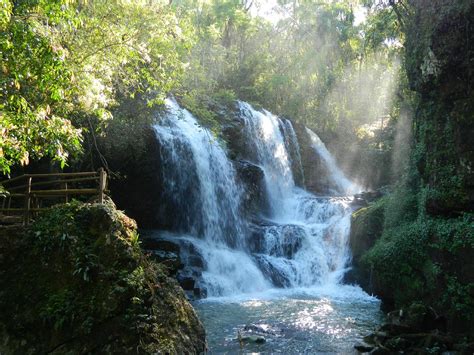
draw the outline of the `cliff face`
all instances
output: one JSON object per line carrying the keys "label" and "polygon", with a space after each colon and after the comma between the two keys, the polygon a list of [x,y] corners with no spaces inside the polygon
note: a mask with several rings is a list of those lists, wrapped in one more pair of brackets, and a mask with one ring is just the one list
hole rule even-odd
{"label": "cliff face", "polygon": [[74,203],[55,207],[36,220],[27,231],[0,230],[0,267],[0,352],[4,354],[65,353],[200,353],[205,351],[205,335],[204,330],[193,309],[186,299],[182,290],[175,281],[166,276],[162,267],[149,261],[141,252],[135,222],[116,209],[113,205],[83,204]]}
{"label": "cliff face", "polygon": [[415,120],[415,128],[416,146],[415,163],[423,181],[428,186],[428,195],[426,201],[426,208],[429,214],[436,215],[454,214],[474,210],[474,47],[472,43],[474,39],[474,6],[471,1],[453,1],[441,0],[427,2],[419,0],[414,2],[415,15],[407,31],[406,56],[407,70],[410,86],[419,95]]}
{"label": "cliff face", "polygon": [[410,7],[411,14],[406,20],[406,53],[405,64],[411,88],[415,94],[413,135],[414,139],[410,162],[406,175],[401,179],[391,195],[383,201],[383,219],[374,245],[370,226],[376,225],[380,219],[375,206],[371,206],[363,219],[364,212],[354,215],[353,238],[359,238],[355,245],[364,245],[364,240],[371,240],[362,253],[356,249],[354,257],[356,265],[360,267],[361,283],[380,296],[388,307],[403,307],[415,302],[421,302],[429,305],[446,318],[448,330],[473,334],[474,296],[474,133],[474,47],[474,4],[470,1],[458,1],[454,3],[446,0],[426,1],[412,1]]}

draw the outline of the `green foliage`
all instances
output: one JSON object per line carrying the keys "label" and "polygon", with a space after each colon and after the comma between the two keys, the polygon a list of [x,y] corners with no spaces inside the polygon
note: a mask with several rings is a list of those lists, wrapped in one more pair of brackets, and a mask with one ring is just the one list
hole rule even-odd
{"label": "green foliage", "polygon": [[405,305],[414,299],[418,299],[431,290],[427,288],[426,278],[432,278],[432,275],[423,276],[422,270],[427,268],[425,264],[428,256],[426,247],[429,236],[426,227],[422,221],[417,221],[384,231],[382,236],[375,245],[364,257],[362,262],[367,264],[376,271],[377,278],[384,289],[388,289],[394,296],[398,306]]}
{"label": "green foliage", "polygon": [[55,159],[64,166],[70,153],[80,152],[81,131],[75,128],[65,116],[62,101],[72,93],[69,86],[72,75],[65,62],[65,52],[54,36],[50,36],[51,27],[61,21],[69,21],[69,13],[61,11],[61,5],[67,6],[60,1],[42,1],[23,2],[15,7],[11,1],[2,0],[0,48],[2,66],[0,80],[0,170],[4,173],[9,173],[11,165],[18,164],[27,165],[31,159],[38,159],[45,156]]}
{"label": "green foliage", "polygon": [[474,283],[467,283],[469,284],[462,283],[454,276],[446,276],[447,282],[447,287],[446,292],[442,300],[444,303],[453,313],[458,314],[462,317],[471,320],[474,318]]}
{"label": "green foliage", "polygon": [[55,0],[26,1],[17,3],[10,0],[2,0],[0,4],[0,50],[2,61],[0,81],[0,169],[5,175],[15,165],[27,165],[30,161],[46,157],[58,161],[63,168],[70,157],[80,154],[83,132],[94,134],[103,128],[111,118],[117,92],[121,92],[122,96],[133,97],[139,93],[148,105],[160,104],[167,94],[176,84],[185,67],[182,60],[191,43],[188,37],[190,28],[185,21],[178,21],[172,10],[158,1],[144,2]]}
{"label": "green foliage", "polygon": [[[36,220],[29,230],[13,238],[2,235],[0,249],[7,256],[1,259],[0,330],[5,341],[0,346],[1,353],[48,353],[59,347],[61,352],[68,353],[94,352],[105,353],[153,353],[160,352],[181,353],[193,349],[198,352],[203,350],[203,329],[189,304],[175,282],[167,278],[160,267],[150,262],[140,251],[135,223],[112,205],[74,203],[53,207]],[[23,329],[31,329],[26,334]]]}
{"label": "green foliage", "polygon": [[[470,262],[462,259],[459,255],[466,255],[474,249],[474,216],[468,213],[456,218],[436,217],[428,215],[424,209],[424,190],[411,190],[405,185],[397,188],[386,200],[385,219],[384,227],[380,237],[375,244],[362,258],[362,263],[366,269],[373,270],[379,292],[390,296],[398,307],[406,306],[415,301],[427,302],[443,310],[446,315],[466,317],[474,311],[472,284],[465,281]],[[438,293],[442,293],[442,298],[435,298]],[[445,255],[441,259],[439,255]],[[461,307],[464,312],[460,313]]]}
{"label": "green foliage", "polygon": [[203,126],[211,130],[215,136],[219,137],[221,132],[221,126],[223,122],[219,118],[218,113],[227,110],[232,110],[235,106],[237,98],[235,94],[232,90],[220,89],[211,95],[207,95],[199,91],[194,91],[188,92],[180,98],[180,103],[196,117]]}

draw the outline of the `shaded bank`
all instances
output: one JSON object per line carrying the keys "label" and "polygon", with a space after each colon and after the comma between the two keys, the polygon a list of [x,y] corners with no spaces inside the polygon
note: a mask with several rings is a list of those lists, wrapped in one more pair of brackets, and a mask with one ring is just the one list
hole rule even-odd
{"label": "shaded bank", "polygon": [[105,205],[73,203],[57,206],[46,212],[27,229],[18,231],[14,234],[9,230],[0,229],[0,312],[1,352],[5,354],[20,353],[26,354],[41,353],[185,353],[199,353],[205,351],[205,332],[194,311],[176,282],[165,275],[162,267],[150,262],[140,250],[135,222],[116,209],[111,203]]}

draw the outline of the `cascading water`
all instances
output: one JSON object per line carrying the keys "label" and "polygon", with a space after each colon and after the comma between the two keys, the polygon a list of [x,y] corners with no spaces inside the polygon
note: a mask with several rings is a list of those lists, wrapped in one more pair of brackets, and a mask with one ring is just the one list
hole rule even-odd
{"label": "cascading water", "polygon": [[312,146],[318,154],[323,160],[332,178],[333,182],[336,186],[336,191],[333,191],[333,193],[345,195],[353,195],[357,193],[361,192],[361,188],[356,184],[347,179],[337,165],[333,157],[328,150],[317,134],[312,131],[308,128],[305,128],[307,133],[311,140]]}
{"label": "cascading water", "polygon": [[[154,129],[160,142],[163,166],[165,199],[176,212],[177,218],[175,231],[181,233],[180,239],[192,244],[204,261],[200,286],[205,287],[209,296],[221,296],[230,294],[260,291],[273,285],[281,287],[307,287],[339,282],[349,257],[347,243],[351,211],[347,199],[317,197],[296,186],[293,176],[292,165],[302,170],[298,141],[290,121],[279,118],[266,111],[256,111],[247,103],[239,102],[240,115],[248,142],[253,145],[255,155],[253,162],[263,169],[265,186],[270,208],[269,214],[258,221],[250,234],[240,209],[242,191],[237,181],[234,167],[219,143],[205,128],[200,127],[194,117],[172,100],[166,100],[168,113]],[[338,169],[329,153],[317,136],[308,130],[315,148],[327,163],[340,191],[349,191],[351,184]],[[184,251],[183,259],[188,258]]]}
{"label": "cascading water", "polygon": [[[239,209],[241,192],[236,180],[234,168],[219,144],[206,129],[200,127],[195,119],[188,111],[183,109],[173,100],[166,100],[168,114],[154,127],[160,144],[163,166],[165,196],[180,218],[177,222],[177,231],[181,233],[180,240],[192,244],[206,264],[201,276],[202,285],[210,296],[262,290],[270,286],[249,255],[241,251],[245,234],[245,223],[240,216]],[[183,259],[190,257],[184,252]],[[253,282],[245,282],[248,277]]]}
{"label": "cascading water", "polygon": [[348,260],[347,236],[349,232],[351,210],[346,199],[319,198],[295,186],[291,166],[291,159],[288,151],[284,133],[289,131],[288,126],[293,130],[289,121],[284,121],[266,111],[256,111],[248,103],[239,102],[241,113],[244,120],[249,140],[254,142],[257,153],[257,163],[261,166],[265,174],[265,180],[270,202],[271,212],[263,226],[263,238],[262,247],[256,250],[259,264],[269,278],[277,285],[290,287],[319,285],[339,281]]}
{"label": "cascading water", "polygon": [[[195,304],[207,327],[211,345],[215,349],[226,351],[239,349],[231,336],[246,323],[266,320],[274,325],[262,324],[278,344],[277,348],[288,353],[311,351],[312,347],[329,351],[346,349],[348,339],[356,337],[374,322],[378,312],[373,299],[356,287],[339,285],[350,258],[348,243],[351,210],[350,198],[341,196],[355,192],[356,188],[338,168],[327,149],[314,132],[308,131],[315,153],[324,161],[336,187],[332,197],[315,196],[300,187],[305,185],[298,140],[291,122],[277,117],[266,111],[257,111],[245,102],[238,102],[240,124],[251,155],[242,159],[263,172],[263,188],[269,207],[251,216],[243,211],[243,196],[246,192],[237,175],[235,165],[227,156],[226,152],[208,130],[200,126],[194,117],[173,100],[166,100],[167,113],[154,128],[160,145],[163,187],[163,202],[172,221],[168,232],[159,231],[159,238],[179,244],[181,261],[185,266],[177,276],[194,278],[197,288],[206,290],[209,301],[219,299],[219,304],[201,303]],[[291,334],[299,331],[313,338],[295,341]],[[358,314],[347,307],[355,301],[366,311]],[[362,325],[350,323],[352,317],[362,319],[369,315]],[[237,302],[233,307],[220,302],[228,298]],[[276,324],[282,324],[292,331],[271,328]],[[241,303],[242,298],[262,300]],[[274,296],[282,301],[264,301]],[[325,324],[322,331],[315,321]],[[328,337],[332,337],[333,344],[329,346]],[[294,171],[301,176],[294,179]],[[335,337],[340,340],[340,344],[334,341]],[[324,349],[319,339],[326,344]]]}

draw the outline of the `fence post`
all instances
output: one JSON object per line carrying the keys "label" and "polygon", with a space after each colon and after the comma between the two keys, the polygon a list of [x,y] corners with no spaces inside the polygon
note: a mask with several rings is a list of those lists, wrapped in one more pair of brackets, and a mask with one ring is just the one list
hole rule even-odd
{"label": "fence post", "polygon": [[28,177],[28,182],[26,191],[25,196],[24,217],[24,221],[25,225],[28,225],[29,223],[30,211],[30,199],[31,189],[32,177]]}
{"label": "fence post", "polygon": [[67,189],[68,191],[68,186],[67,182],[64,183],[65,193],[65,203],[68,203],[69,201],[68,194]]}
{"label": "fence post", "polygon": [[103,204],[104,200],[104,190],[106,189],[107,175],[104,169],[100,167],[99,172],[99,192],[98,203]]}

